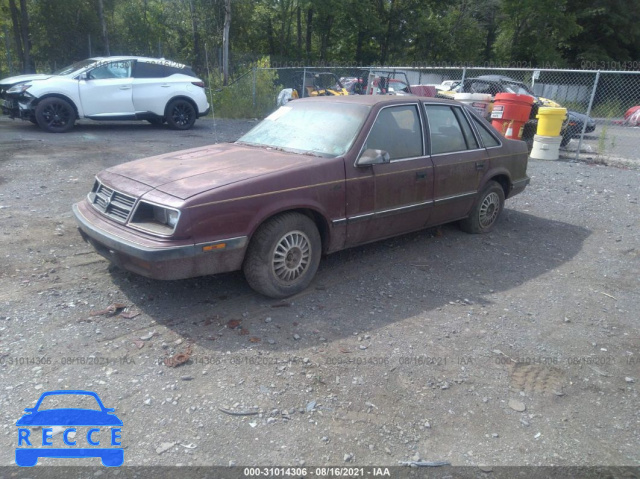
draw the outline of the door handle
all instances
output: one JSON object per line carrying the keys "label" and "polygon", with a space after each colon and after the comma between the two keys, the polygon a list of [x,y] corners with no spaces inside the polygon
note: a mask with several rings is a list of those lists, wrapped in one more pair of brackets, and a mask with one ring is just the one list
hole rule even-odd
{"label": "door handle", "polygon": [[416,180],[425,179],[427,176],[427,172],[425,171],[418,171],[420,172],[416,172]]}
{"label": "door handle", "polygon": [[476,171],[482,171],[485,167],[484,161],[479,161],[475,163],[475,167]]}
{"label": "door handle", "polygon": [[123,90],[129,90],[132,88],[129,86],[122,86],[118,89]]}
{"label": "door handle", "polygon": [[166,84],[161,85],[162,88],[167,88],[171,86],[172,85]]}

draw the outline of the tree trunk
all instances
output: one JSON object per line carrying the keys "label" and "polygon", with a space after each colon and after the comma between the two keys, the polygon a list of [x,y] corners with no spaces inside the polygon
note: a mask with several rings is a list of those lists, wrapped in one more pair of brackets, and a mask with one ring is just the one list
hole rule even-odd
{"label": "tree trunk", "polygon": [[334,21],[334,15],[329,15],[326,20],[325,24],[325,28],[324,28],[321,36],[321,40],[320,61],[327,61],[327,52],[330,45],[330,38],[332,26]]}
{"label": "tree trunk", "polygon": [[200,39],[198,31],[198,26],[194,3],[194,0],[189,0],[190,13],[191,17],[192,29],[193,40],[194,62],[194,67],[196,71],[200,68],[201,64]]}
{"label": "tree trunk", "polygon": [[35,71],[32,65],[30,54],[31,43],[29,37],[29,21],[27,8],[26,4],[26,0],[20,0],[21,20],[21,28],[23,48],[24,60],[24,69],[25,73],[34,73]]}
{"label": "tree trunk", "polygon": [[225,0],[225,14],[223,36],[223,85],[227,86],[229,77],[229,37],[231,21],[231,0]]}
{"label": "tree trunk", "polygon": [[301,12],[301,8],[298,4],[296,13],[297,15],[297,54],[296,56],[298,60],[301,58],[302,54],[302,31]]}
{"label": "tree trunk", "polygon": [[313,15],[313,8],[309,7],[307,11],[306,39],[306,53],[307,61],[311,61],[312,39],[312,35],[313,27],[312,29]]}
{"label": "tree trunk", "polygon": [[267,33],[269,48],[269,52],[270,56],[274,56],[275,54],[275,46],[274,37],[273,26],[272,22],[271,17],[268,17],[267,22]]}
{"label": "tree trunk", "polygon": [[357,36],[356,48],[355,55],[355,62],[359,65],[363,63],[362,54],[363,45],[365,36],[365,34],[363,30],[359,30]]}
{"label": "tree trunk", "polygon": [[23,72],[25,71],[24,56],[22,45],[21,31],[20,26],[19,12],[15,4],[15,0],[9,0],[13,29],[14,37],[18,58],[21,64],[21,69]]}
{"label": "tree trunk", "polygon": [[98,11],[102,29],[102,36],[105,56],[111,56],[110,51],[108,34],[107,30],[106,21],[104,14],[104,9],[103,0],[98,0]]}
{"label": "tree trunk", "polygon": [[391,0],[389,10],[388,17],[387,30],[383,42],[381,46],[381,64],[385,65],[388,55],[391,36],[392,30],[394,23],[394,18],[395,12],[394,10],[395,0]]}

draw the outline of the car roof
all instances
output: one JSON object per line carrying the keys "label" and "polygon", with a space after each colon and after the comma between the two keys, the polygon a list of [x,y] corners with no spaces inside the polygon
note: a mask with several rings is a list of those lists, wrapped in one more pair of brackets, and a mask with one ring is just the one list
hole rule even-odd
{"label": "car roof", "polygon": [[329,103],[348,103],[372,106],[380,104],[414,103],[419,100],[442,104],[447,104],[458,103],[453,100],[430,97],[409,96],[387,95],[348,95],[344,96],[333,96],[311,97],[295,100],[297,102],[316,102],[321,101]]}
{"label": "car roof", "polygon": [[503,81],[508,82],[519,83],[523,83],[520,81],[506,76],[500,75],[482,75],[475,78],[469,78],[469,80],[480,80],[500,82]]}
{"label": "car roof", "polygon": [[186,65],[164,58],[156,58],[137,56],[109,56],[107,57],[91,57],[90,60],[97,61],[116,61],[135,60],[143,62],[166,62],[167,64],[176,65],[186,66]]}

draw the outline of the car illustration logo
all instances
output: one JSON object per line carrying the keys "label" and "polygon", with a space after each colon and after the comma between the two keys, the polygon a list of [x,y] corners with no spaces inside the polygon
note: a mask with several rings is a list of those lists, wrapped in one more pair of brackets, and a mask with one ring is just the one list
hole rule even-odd
{"label": "car illustration logo", "polygon": [[[18,431],[18,443],[15,453],[15,461],[18,466],[27,467],[35,466],[39,458],[81,458],[100,457],[103,465],[109,467],[121,466],[124,461],[124,449],[121,445],[121,432],[122,422],[114,413],[114,408],[106,408],[95,392],[79,390],[58,390],[43,393],[33,408],[25,408],[25,414],[17,421]],[[67,397],[72,396],[85,400],[95,399],[100,409],[80,408],[56,408],[48,409],[41,406],[44,400],[55,396]]]}

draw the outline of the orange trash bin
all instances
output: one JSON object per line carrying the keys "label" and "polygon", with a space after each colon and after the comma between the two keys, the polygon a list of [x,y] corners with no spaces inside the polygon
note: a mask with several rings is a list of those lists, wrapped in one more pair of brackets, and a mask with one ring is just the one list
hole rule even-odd
{"label": "orange trash bin", "polygon": [[524,126],[529,119],[534,99],[532,96],[528,95],[505,93],[498,93],[495,97],[494,105],[491,115],[492,125],[507,138],[514,139],[521,139]]}

